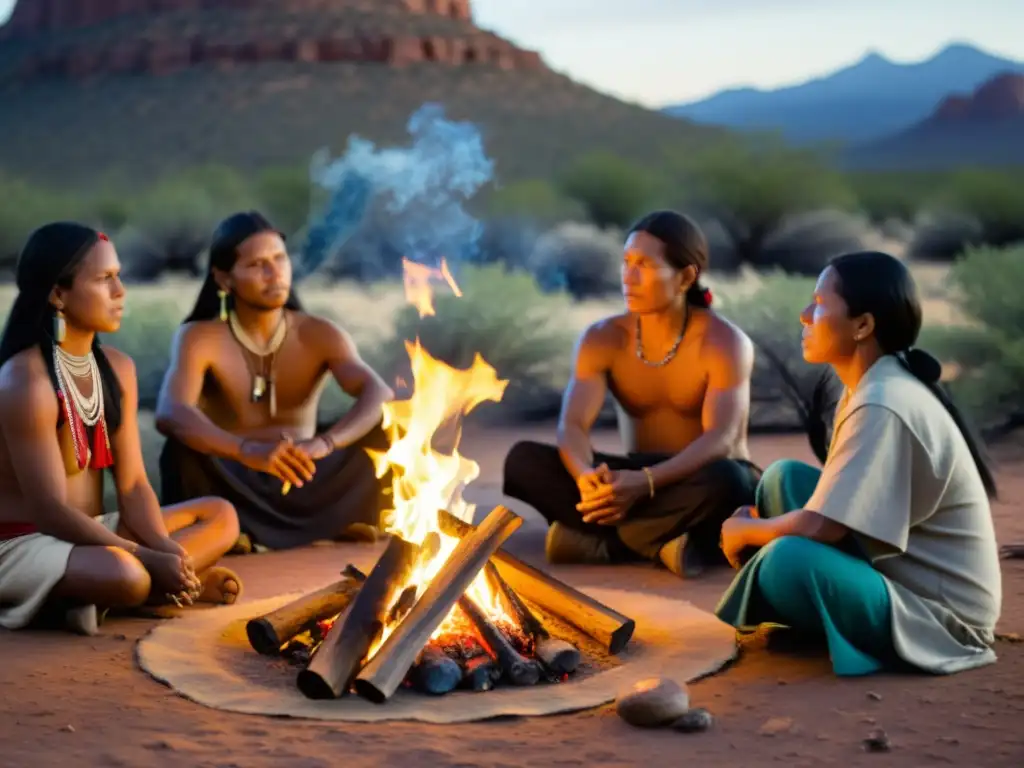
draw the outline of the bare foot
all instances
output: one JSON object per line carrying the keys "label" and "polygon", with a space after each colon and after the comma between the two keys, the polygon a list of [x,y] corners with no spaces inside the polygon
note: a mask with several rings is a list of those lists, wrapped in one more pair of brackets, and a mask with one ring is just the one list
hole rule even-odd
{"label": "bare foot", "polygon": [[230,605],[234,603],[238,598],[241,592],[241,580],[235,573],[228,568],[217,566],[209,569],[200,575],[203,583],[202,591],[197,602],[203,602]]}

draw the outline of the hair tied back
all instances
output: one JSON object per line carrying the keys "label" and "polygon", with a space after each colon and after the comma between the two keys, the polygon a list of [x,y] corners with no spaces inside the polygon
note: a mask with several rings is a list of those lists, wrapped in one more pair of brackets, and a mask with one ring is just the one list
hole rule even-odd
{"label": "hair tied back", "polygon": [[907,367],[914,376],[929,385],[936,384],[940,381],[942,373],[942,366],[939,360],[925,350],[917,348],[911,348],[904,353]]}

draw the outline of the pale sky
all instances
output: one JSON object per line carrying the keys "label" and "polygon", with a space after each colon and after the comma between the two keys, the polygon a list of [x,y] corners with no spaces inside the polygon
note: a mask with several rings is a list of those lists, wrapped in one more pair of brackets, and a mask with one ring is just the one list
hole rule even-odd
{"label": "pale sky", "polygon": [[[650,106],[690,101],[724,88],[749,85],[769,88],[803,81],[853,62],[872,49],[897,61],[921,60],[952,41],[969,42],[997,54],[1024,61],[1024,2],[1018,0],[725,0],[472,0],[478,23],[522,45],[540,51],[550,66],[606,93]],[[7,18],[14,0],[0,0],[0,19]]]}

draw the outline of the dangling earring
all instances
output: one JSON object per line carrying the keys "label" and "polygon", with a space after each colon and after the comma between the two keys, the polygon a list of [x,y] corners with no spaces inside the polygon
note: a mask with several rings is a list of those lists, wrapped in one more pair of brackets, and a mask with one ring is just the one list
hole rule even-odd
{"label": "dangling earring", "polygon": [[56,343],[60,344],[65,340],[66,332],[66,325],[63,313],[61,309],[57,309],[55,313],[54,322],[54,336]]}
{"label": "dangling earring", "polygon": [[220,302],[219,317],[222,322],[226,322],[228,318],[227,305],[227,300],[228,292],[222,289],[218,289],[218,295]]}

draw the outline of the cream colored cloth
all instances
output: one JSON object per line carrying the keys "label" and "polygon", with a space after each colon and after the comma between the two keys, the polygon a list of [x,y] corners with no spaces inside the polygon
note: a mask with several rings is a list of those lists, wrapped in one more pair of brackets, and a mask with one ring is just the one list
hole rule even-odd
{"label": "cream colored cloth", "polygon": [[935,673],[950,673],[994,662],[994,630],[1001,611],[1001,572],[989,501],[966,442],[949,414],[931,392],[892,356],[884,357],[871,367],[854,392],[845,394],[837,411],[834,441],[819,483],[806,507],[850,527],[876,569],[885,577],[892,604],[893,639],[896,650],[905,661]]}
{"label": "cream colored cloth", "polygon": [[[74,545],[48,535],[35,533],[0,542],[0,626],[9,629],[19,629],[30,623],[44,605],[53,589],[65,574],[69,557]],[[97,518],[110,530],[116,531],[119,520],[119,512],[111,512]]]}

